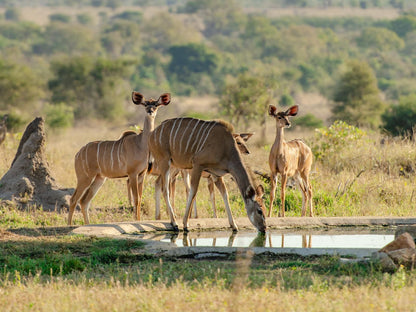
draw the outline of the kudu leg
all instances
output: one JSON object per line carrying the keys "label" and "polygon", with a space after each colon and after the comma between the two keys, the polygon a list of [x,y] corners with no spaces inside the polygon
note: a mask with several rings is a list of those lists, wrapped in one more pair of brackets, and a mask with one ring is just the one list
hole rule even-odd
{"label": "kudu leg", "polygon": [[80,199],[88,189],[93,179],[94,178],[86,177],[82,179],[78,179],[77,186],[72,196],[71,196],[69,209],[68,220],[68,225],[72,225],[72,220],[75,209]]}
{"label": "kudu leg", "polygon": [[284,217],[285,215],[285,193],[287,181],[287,175],[282,175],[281,178],[281,207],[279,215],[279,217]]}
{"label": "kudu leg", "polygon": [[[186,193],[186,198],[188,198],[190,190],[190,177],[189,173],[185,170],[181,170],[182,177],[185,185]],[[194,218],[198,218],[197,208],[196,204],[196,200],[194,200],[193,207],[193,216]]]}
{"label": "kudu leg", "polygon": [[212,204],[213,216],[215,218],[217,218],[216,208],[215,199],[214,180],[211,175],[208,179],[208,188],[210,196],[211,206]]}
{"label": "kudu leg", "polygon": [[160,201],[162,190],[162,177],[160,176],[158,176],[155,182],[155,218],[156,220],[160,220],[161,219],[160,210],[161,203]]}
{"label": "kudu leg", "polygon": [[138,186],[137,191],[138,189],[137,203],[137,207],[136,211],[137,211],[138,220],[140,220],[141,204],[142,197],[144,185],[144,181],[146,176],[146,171],[144,171],[144,172],[138,175]]}
{"label": "kudu leg", "polygon": [[90,204],[92,200],[98,191],[104,183],[106,179],[105,177],[100,176],[96,176],[94,180],[91,184],[87,190],[83,195],[80,200],[80,205],[82,213],[84,218],[84,222],[85,224],[89,224],[89,210]]}
{"label": "kudu leg", "polygon": [[273,204],[275,196],[275,194],[277,183],[277,175],[273,175],[273,173],[270,179],[271,183],[270,196],[270,201],[269,208],[268,217],[271,217],[272,215]]}
{"label": "kudu leg", "polygon": [[170,180],[170,170],[169,165],[167,162],[165,166],[164,167],[161,163],[160,165],[161,169],[161,172],[165,172],[165,175],[161,175],[162,179],[162,188],[164,197],[168,211],[171,221],[172,226],[174,230],[174,231],[178,231],[178,227],[176,221],[174,211],[172,205],[171,207],[170,198],[170,192],[169,188]]}
{"label": "kudu leg", "polygon": [[185,213],[184,217],[183,222],[184,231],[188,231],[188,224],[190,216],[192,206],[195,199],[195,196],[197,192],[202,172],[202,168],[198,166],[194,166],[191,173],[191,181],[190,192],[187,201]]}
{"label": "kudu leg", "polygon": [[223,198],[228,217],[229,223],[234,232],[238,231],[238,228],[233,218],[231,210],[229,203],[228,194],[225,183],[224,182],[222,177],[218,177],[215,182],[215,184],[217,187]]}

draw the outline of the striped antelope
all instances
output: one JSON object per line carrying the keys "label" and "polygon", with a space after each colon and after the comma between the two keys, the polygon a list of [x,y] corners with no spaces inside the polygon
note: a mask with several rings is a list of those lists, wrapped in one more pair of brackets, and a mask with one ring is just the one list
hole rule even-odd
{"label": "striped antelope", "polygon": [[148,139],[150,134],[154,128],[154,121],[158,108],[162,105],[167,106],[170,102],[170,93],[163,93],[158,100],[151,99],[147,101],[139,92],[132,92],[132,100],[134,104],[144,106],[146,112],[146,116],[142,132],[137,134],[133,131],[128,131],[124,132],[120,139],[115,141],[99,141],[91,142],[82,147],[75,157],[75,168],[77,179],[77,186],[74,193],[71,198],[70,203],[68,221],[70,226],[75,208],[79,202],[84,218],[84,223],[89,224],[88,212],[90,203],[93,198],[107,178],[117,178],[128,177],[129,180],[130,190],[133,195],[134,205],[134,214],[136,219],[140,221],[140,209],[144,178],[148,168],[149,151],[148,146]]}
{"label": "striped antelope", "polygon": [[[184,181],[186,190],[186,194],[189,195],[190,185],[189,172],[191,171],[184,169],[181,170],[173,167],[171,168],[170,187],[170,197],[171,203],[174,209],[174,197],[176,186],[176,180],[178,175],[181,174]],[[224,183],[221,181],[216,182],[219,179],[223,179],[210,174],[209,172],[203,171],[201,177],[206,178],[208,183],[208,188],[210,195],[210,199],[213,211],[213,217],[217,218],[214,187],[215,183]],[[162,192],[162,183],[160,173],[156,165],[153,170],[152,174],[159,175],[155,183],[155,193],[156,209],[155,216],[156,220],[160,220],[160,196]],[[245,143],[254,133],[235,133],[233,135],[236,142],[239,150],[241,154],[250,154],[247,146]],[[193,206],[193,217],[198,218],[196,203],[195,199]],[[217,189],[223,189],[226,191],[225,185]],[[229,203],[224,200],[225,206]]]}
{"label": "striped antelope", "polygon": [[314,216],[312,202],[312,188],[309,180],[309,176],[313,159],[313,155],[311,149],[302,141],[297,139],[286,142],[284,139],[284,128],[290,127],[289,117],[297,115],[298,109],[297,105],[290,107],[288,110],[279,112],[275,106],[269,105],[269,115],[275,118],[276,122],[276,137],[269,156],[269,163],[271,171],[270,209],[269,207],[268,217],[271,217],[272,210],[277,180],[277,174],[281,174],[281,208],[279,214],[280,217],[284,217],[285,211],[285,190],[288,177],[293,176],[297,181],[302,192],[302,216],[306,216],[306,206],[309,201],[309,216]]}
{"label": "striped antelope", "polygon": [[266,226],[264,212],[261,205],[256,200],[260,195],[261,185],[257,189],[257,193],[243,163],[232,133],[232,126],[222,121],[206,121],[190,118],[173,118],[165,121],[155,129],[149,138],[149,149],[157,164],[161,173],[163,194],[167,205],[172,226],[177,230],[176,220],[170,201],[169,191],[170,171],[171,166],[181,169],[191,169],[191,182],[190,191],[187,201],[183,224],[184,230],[187,231],[191,209],[198,187],[202,172],[206,171],[219,178],[216,183],[225,201],[230,225],[234,231],[238,230],[228,204],[228,195],[221,177],[227,173],[231,174],[236,181],[244,200],[246,211],[251,222],[260,232],[265,232]]}

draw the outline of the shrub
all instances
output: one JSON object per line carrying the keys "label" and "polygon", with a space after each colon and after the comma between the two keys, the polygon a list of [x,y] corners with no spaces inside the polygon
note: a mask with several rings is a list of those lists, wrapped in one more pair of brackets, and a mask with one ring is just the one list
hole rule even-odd
{"label": "shrub", "polygon": [[335,121],[330,127],[317,129],[314,141],[311,146],[315,157],[318,160],[322,160],[330,155],[330,154],[339,152],[342,148],[356,144],[359,139],[366,135],[366,132],[354,126],[350,125],[343,121]]}
{"label": "shrub", "polygon": [[63,103],[61,103],[54,105],[47,105],[45,110],[46,112],[46,123],[51,129],[66,128],[72,126],[74,119],[74,115],[73,108]]}

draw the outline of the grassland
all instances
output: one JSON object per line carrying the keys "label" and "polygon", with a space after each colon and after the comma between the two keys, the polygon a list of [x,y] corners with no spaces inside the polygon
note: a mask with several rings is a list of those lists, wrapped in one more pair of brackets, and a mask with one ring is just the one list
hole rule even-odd
{"label": "grassland", "polygon": [[[223,260],[162,259],[145,256],[141,253],[142,245],[138,242],[69,236],[65,212],[46,212],[33,208],[22,210],[0,206],[0,305],[3,311],[177,311],[182,310],[225,311],[415,311],[413,296],[416,289],[416,274],[401,268],[393,273],[386,273],[375,263],[344,263],[337,257],[306,258],[289,256],[271,257],[253,257],[249,253]],[[414,216],[416,197],[416,143],[403,139],[390,139],[369,131],[364,131],[342,124],[318,131],[288,132],[287,138],[303,137],[314,150],[316,157],[312,177],[314,193],[314,204],[318,216]],[[48,133],[46,151],[51,170],[60,185],[64,187],[75,187],[76,180],[73,168],[73,156],[82,145],[93,140],[118,137],[124,128],[101,124],[92,124],[57,133]],[[108,180],[94,200],[90,215],[93,223],[132,220],[132,212],[127,203],[125,180]],[[247,161],[256,170],[268,172],[267,158],[274,133],[271,129],[266,139],[269,145],[259,145],[259,138],[248,143],[252,153]],[[9,135],[0,149],[0,174],[6,173],[15,152],[19,141],[19,134]],[[154,214],[153,177],[149,177],[145,188],[143,205],[144,219],[152,219]],[[234,216],[245,216],[240,197],[233,181],[227,179]],[[300,191],[289,188],[287,202],[289,216],[300,215]],[[197,196],[200,216],[210,217],[208,193],[203,180]],[[185,203],[184,189],[179,181],[176,199],[177,213],[182,215]],[[220,216],[225,217],[221,197],[217,196]],[[81,215],[78,211],[75,215],[75,224],[83,224]],[[267,193],[268,183],[263,181]]]}

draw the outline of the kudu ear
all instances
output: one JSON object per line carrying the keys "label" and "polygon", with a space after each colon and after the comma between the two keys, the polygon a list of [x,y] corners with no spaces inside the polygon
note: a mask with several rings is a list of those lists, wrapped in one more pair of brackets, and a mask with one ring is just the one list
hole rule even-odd
{"label": "kudu ear", "polygon": [[286,117],[287,116],[293,116],[297,115],[298,111],[298,105],[295,105],[291,107],[285,112]]}
{"label": "kudu ear", "polygon": [[141,93],[134,91],[132,93],[132,100],[134,104],[139,105],[143,105],[144,103],[144,97]]}
{"label": "kudu ear", "polygon": [[274,117],[275,116],[277,115],[277,110],[276,106],[272,105],[269,105],[268,111],[269,115]]}
{"label": "kudu ear", "polygon": [[256,192],[257,196],[261,197],[261,199],[264,195],[264,189],[262,185],[260,183],[256,188]]}
{"label": "kudu ear", "polygon": [[169,104],[171,100],[171,96],[170,93],[165,93],[161,95],[158,100],[158,104],[161,105],[165,105],[165,106]]}
{"label": "kudu ear", "polygon": [[255,190],[251,185],[247,187],[245,194],[246,196],[244,197],[249,198],[250,198],[254,199],[256,194]]}
{"label": "kudu ear", "polygon": [[252,137],[254,133],[241,133],[239,134],[242,139],[246,142],[251,138],[251,135]]}

